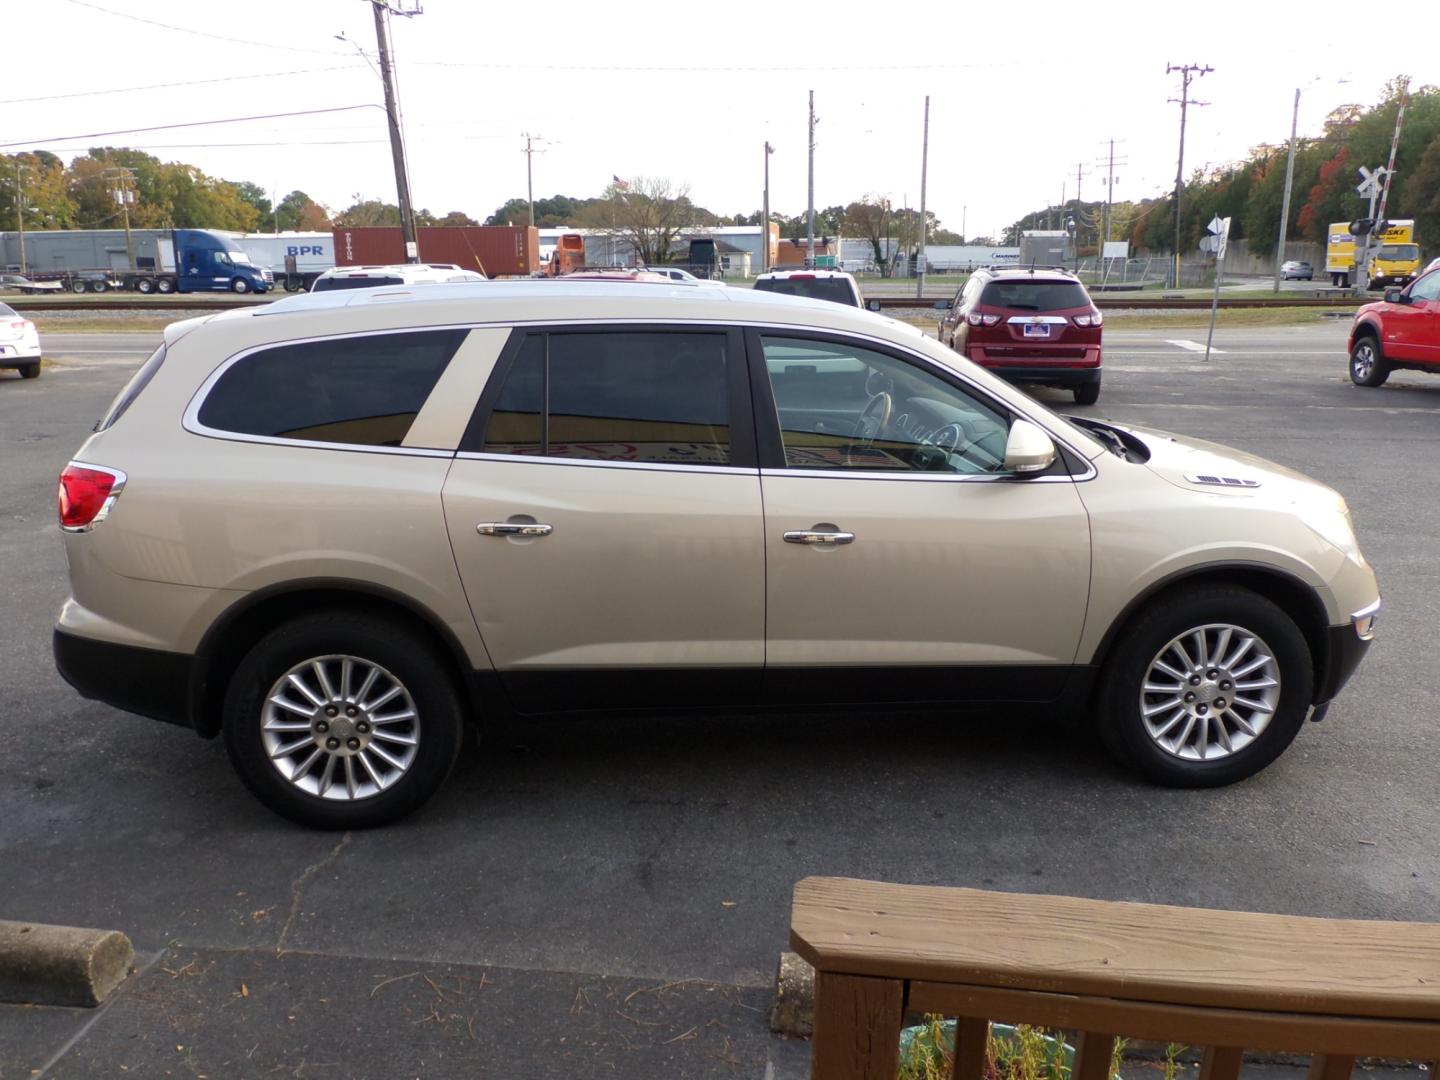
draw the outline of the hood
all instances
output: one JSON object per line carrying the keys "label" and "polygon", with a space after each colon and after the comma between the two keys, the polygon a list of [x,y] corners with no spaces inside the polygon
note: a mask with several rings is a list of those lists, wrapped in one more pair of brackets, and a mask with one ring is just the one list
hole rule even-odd
{"label": "hood", "polygon": [[1115,424],[1144,444],[1150,455],[1145,467],[1177,487],[1199,493],[1225,497],[1262,500],[1273,503],[1323,505],[1348,514],[1343,498],[1333,489],[1299,472],[1257,456],[1219,444],[1154,429]]}

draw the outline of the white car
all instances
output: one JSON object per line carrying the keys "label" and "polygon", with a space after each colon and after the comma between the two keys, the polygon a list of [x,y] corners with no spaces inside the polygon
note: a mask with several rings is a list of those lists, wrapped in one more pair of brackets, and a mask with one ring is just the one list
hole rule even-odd
{"label": "white car", "polygon": [[[62,472],[58,507],[72,585],[53,638],[59,672],[84,695],[224,739],[239,775],[269,807],[309,825],[350,829],[390,822],[422,804],[452,771],[467,720],[581,710],[986,707],[983,723],[1004,728],[1016,705],[1089,713],[1100,740],[1148,779],[1181,787],[1227,784],[1264,769],[1335,696],[1368,649],[1380,596],[1340,494],[1285,468],[1209,443],[1055,412],[911,326],[838,304],[736,289],[648,288],[632,282],[559,279],[306,294],[175,324]],[[1298,762],[1284,781],[1313,782]],[[1213,802],[1183,804],[1199,821]]]}
{"label": "white car", "polygon": [[455,264],[437,264],[416,263],[410,264],[376,265],[337,267],[326,271],[317,277],[309,291],[314,292],[414,284],[429,284],[488,280],[483,273],[465,269]]}
{"label": "white car", "polygon": [[37,378],[41,372],[41,360],[42,352],[37,329],[34,322],[24,317],[6,304],[0,303],[0,368],[17,368],[22,378],[29,379]]}
{"label": "white car", "polygon": [[850,273],[835,270],[817,269],[768,272],[757,277],[753,287],[756,291],[826,300],[854,307],[863,307],[864,303],[856,280]]}
{"label": "white car", "polygon": [[721,281],[700,278],[685,270],[678,267],[668,266],[660,266],[658,267],[645,267],[647,271],[666,277],[675,282],[714,287],[724,287],[725,283]]}

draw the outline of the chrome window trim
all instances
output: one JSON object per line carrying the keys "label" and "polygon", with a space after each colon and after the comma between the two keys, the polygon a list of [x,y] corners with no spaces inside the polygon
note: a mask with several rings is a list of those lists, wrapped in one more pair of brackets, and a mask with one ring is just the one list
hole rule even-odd
{"label": "chrome window trim", "polygon": [[885,470],[761,469],[761,478],[798,477],[818,479],[880,480],[931,483],[999,483],[1027,485],[1045,483],[1073,483],[1093,478],[1098,473],[1090,466],[1089,471],[1084,475],[1056,474],[1041,476],[1028,476],[1016,473],[972,474],[951,474],[919,473],[900,470],[890,471]]}
{"label": "chrome window trim", "polygon": [[762,472],[758,467],[746,466],[730,466],[711,463],[693,465],[663,462],[635,462],[598,459],[570,458],[525,454],[510,454],[468,451],[462,451],[455,455],[457,460],[486,461],[500,463],[524,463],[555,466],[571,466],[589,468],[615,468],[646,471],[705,473],[723,475],[755,475]]}
{"label": "chrome window trim", "polygon": [[[221,362],[194,392],[182,416],[182,428],[189,433],[212,439],[266,445],[333,450],[412,457],[453,458],[455,450],[400,446],[396,447],[287,438],[282,436],[263,436],[212,428],[199,422],[198,414],[216,383],[233,366],[247,357],[261,351],[297,344],[430,331],[464,330],[466,335],[457,347],[455,356],[463,349],[470,331],[478,327],[468,324],[429,325],[388,327],[381,329],[313,335],[269,341],[242,349]],[[494,323],[485,325],[502,326],[506,323]]]}
{"label": "chrome window trim", "polygon": [[1006,320],[1007,324],[1034,324],[1057,325],[1067,325],[1070,321],[1067,317],[1043,315],[1023,316],[1018,315],[1010,317]]}

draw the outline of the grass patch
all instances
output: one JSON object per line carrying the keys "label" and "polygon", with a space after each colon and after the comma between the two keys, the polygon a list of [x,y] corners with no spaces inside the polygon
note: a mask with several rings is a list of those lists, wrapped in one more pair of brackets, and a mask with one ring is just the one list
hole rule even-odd
{"label": "grass patch", "polygon": [[[1320,308],[1280,308],[1268,309],[1240,308],[1219,310],[1216,319],[1217,328],[1330,324],[1348,325],[1350,312],[1345,319],[1328,318]],[[1123,314],[1111,310],[1106,312],[1106,330],[1189,328],[1208,329],[1211,313],[1207,310],[1167,312],[1138,311]]]}
{"label": "grass patch", "polygon": [[[1070,1080],[1073,1064],[1073,1049],[1063,1040],[1063,1034],[1027,1025],[1009,1027],[992,1025],[988,1031],[984,1072],[985,1080]],[[953,1070],[955,1024],[936,1015],[927,1015],[915,1036],[902,1051],[898,1080],[948,1080]],[[1118,1077],[1126,1040],[1117,1038],[1112,1050],[1108,1076]],[[1174,1080],[1174,1057],[1183,1048],[1173,1045],[1167,1052],[1168,1069],[1163,1073],[1163,1080]]]}
{"label": "grass patch", "polygon": [[92,319],[47,318],[39,313],[30,315],[40,333],[151,333],[159,331],[181,319],[150,317],[104,319],[98,315]]}

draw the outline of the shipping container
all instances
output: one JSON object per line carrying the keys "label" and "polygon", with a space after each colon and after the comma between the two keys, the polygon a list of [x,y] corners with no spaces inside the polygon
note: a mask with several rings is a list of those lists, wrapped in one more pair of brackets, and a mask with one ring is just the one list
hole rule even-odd
{"label": "shipping container", "polygon": [[[487,277],[530,276],[541,268],[538,228],[506,226],[440,227],[417,228],[419,260],[428,263],[453,263],[465,269],[482,271]],[[334,258],[337,266],[403,264],[405,257],[402,230],[397,227],[335,227],[334,232]]]}

